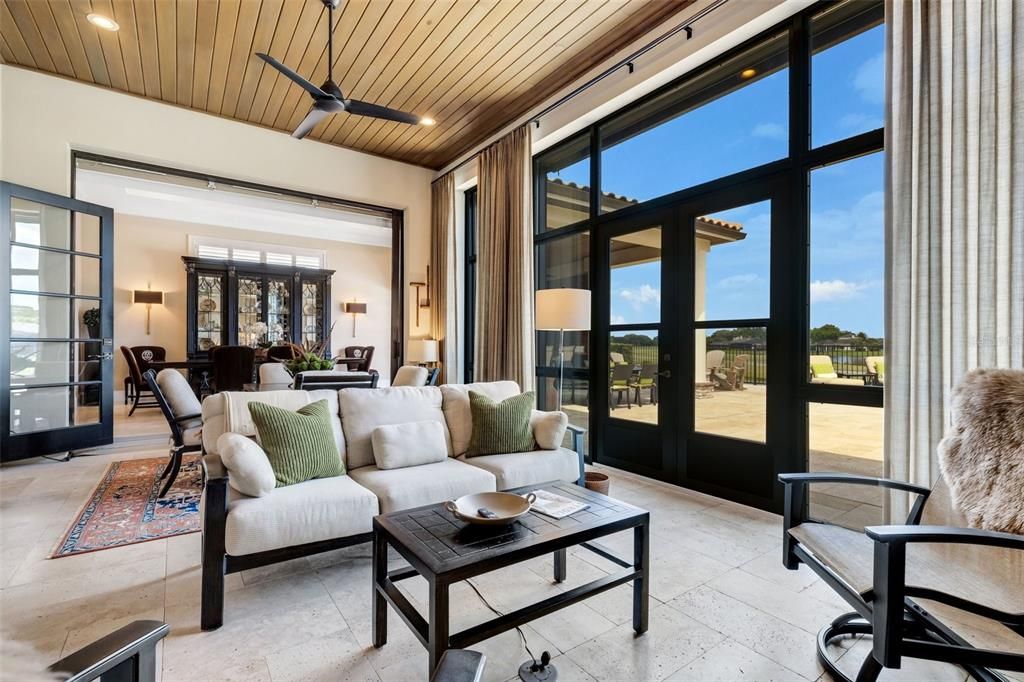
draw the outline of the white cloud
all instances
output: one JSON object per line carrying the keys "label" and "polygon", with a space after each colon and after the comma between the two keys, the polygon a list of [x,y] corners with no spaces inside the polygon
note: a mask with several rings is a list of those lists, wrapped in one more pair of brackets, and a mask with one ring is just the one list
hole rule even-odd
{"label": "white cloud", "polygon": [[885,91],[884,62],[884,52],[880,52],[860,65],[855,73],[853,85],[863,99],[874,104],[884,103]]}
{"label": "white cloud", "polygon": [[787,139],[787,132],[785,127],[777,123],[767,122],[756,124],[751,134],[755,137],[760,137],[770,139]]}
{"label": "white cloud", "polygon": [[837,279],[824,281],[820,280],[812,281],[810,285],[810,297],[812,303],[847,300],[859,297],[860,293],[869,287],[869,283],[856,283]]}
{"label": "white cloud", "polygon": [[871,130],[882,127],[884,124],[881,119],[861,113],[848,113],[841,117],[837,123],[843,129],[856,131]]}
{"label": "white cloud", "polygon": [[641,284],[637,289],[625,288],[620,293],[621,297],[632,304],[635,308],[639,308],[644,305],[652,303],[660,303],[660,291],[648,284]]}
{"label": "white cloud", "polygon": [[626,320],[624,316],[616,314],[613,314],[611,317],[610,324],[625,324]]}
{"label": "white cloud", "polygon": [[758,282],[760,278],[755,273],[745,273],[726,277],[718,281],[717,286],[721,288],[731,289],[744,288],[751,286]]}

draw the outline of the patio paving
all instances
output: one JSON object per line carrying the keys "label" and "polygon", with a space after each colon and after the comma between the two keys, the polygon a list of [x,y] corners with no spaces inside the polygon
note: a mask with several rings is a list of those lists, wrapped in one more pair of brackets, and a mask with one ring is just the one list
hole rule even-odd
{"label": "patio paving", "polygon": [[[876,476],[883,474],[883,409],[832,404],[810,403],[808,413],[810,456],[809,471],[831,471]],[[696,400],[695,422],[698,431],[727,437],[759,441],[764,441],[767,403],[765,385],[749,385],[742,391],[716,391],[708,397]],[[811,513],[819,518],[856,527],[882,522],[882,498],[879,490],[837,484],[816,486],[811,495]],[[658,408],[648,402],[647,392],[641,392],[642,405],[618,406],[610,412],[612,418],[656,424],[658,417]],[[588,422],[588,409],[586,405],[562,404],[572,423],[586,426]]]}

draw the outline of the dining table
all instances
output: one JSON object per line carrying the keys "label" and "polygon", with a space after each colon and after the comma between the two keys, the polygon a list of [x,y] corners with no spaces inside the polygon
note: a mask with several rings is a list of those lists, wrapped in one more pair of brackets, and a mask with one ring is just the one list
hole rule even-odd
{"label": "dining table", "polygon": [[187,369],[191,378],[195,372],[200,376],[197,393],[201,396],[205,393],[208,394],[212,392],[209,382],[210,374],[213,367],[213,363],[212,359],[208,359],[192,358],[194,359],[178,360],[150,361],[147,364],[158,371],[165,369]]}

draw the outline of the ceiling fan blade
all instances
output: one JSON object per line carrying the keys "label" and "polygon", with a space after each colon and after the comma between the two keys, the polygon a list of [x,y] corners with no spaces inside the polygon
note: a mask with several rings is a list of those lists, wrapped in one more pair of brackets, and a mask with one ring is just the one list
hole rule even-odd
{"label": "ceiling fan blade", "polygon": [[356,100],[345,100],[345,110],[352,114],[377,118],[411,124],[417,124],[422,120],[420,116],[410,113],[378,105]]}
{"label": "ceiling fan blade", "polygon": [[325,92],[287,67],[283,64],[267,54],[260,53],[255,54],[294,82],[299,85],[315,98],[334,97],[330,94]]}
{"label": "ceiling fan blade", "polygon": [[315,127],[319,122],[332,113],[315,105],[310,110],[307,115],[291,135],[296,139],[301,139],[307,136]]}

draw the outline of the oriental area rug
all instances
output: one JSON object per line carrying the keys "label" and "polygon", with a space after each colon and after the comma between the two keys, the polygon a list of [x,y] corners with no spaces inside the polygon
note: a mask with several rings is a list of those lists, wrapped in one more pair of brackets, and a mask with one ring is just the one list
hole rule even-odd
{"label": "oriental area rug", "polygon": [[159,478],[167,464],[167,457],[124,460],[111,463],[98,484],[62,537],[49,558],[57,558],[192,533],[200,530],[199,506],[202,489],[202,473],[199,455],[185,455],[175,483],[163,498],[158,497],[162,484]]}

